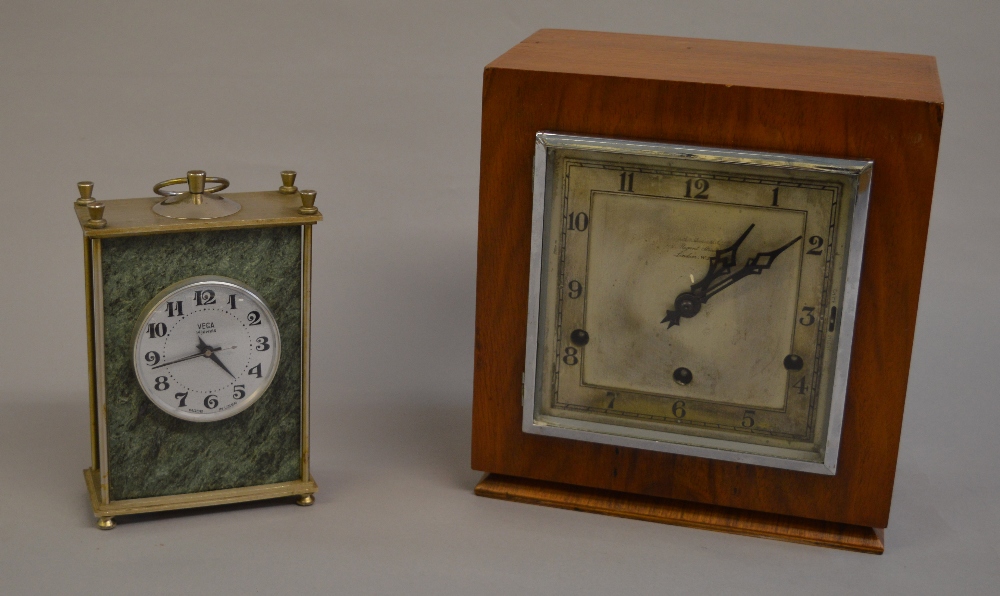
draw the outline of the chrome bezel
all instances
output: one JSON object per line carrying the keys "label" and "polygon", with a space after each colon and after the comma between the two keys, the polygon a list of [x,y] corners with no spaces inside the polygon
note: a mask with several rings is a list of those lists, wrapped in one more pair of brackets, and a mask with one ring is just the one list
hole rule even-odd
{"label": "chrome bezel", "polygon": [[[853,160],[681,145],[561,134],[543,131],[536,134],[534,164],[526,350],[523,384],[523,405],[522,428],[524,432],[556,437],[828,475],[836,474],[845,406],[873,164],[871,160]],[[541,419],[538,413],[541,403],[537,385],[538,352],[544,224],[546,215],[546,191],[550,186],[551,171],[549,157],[551,149],[573,149],[641,156],[650,156],[705,163],[722,163],[846,175],[852,180],[854,200],[848,234],[841,317],[833,375],[832,392],[822,462],[790,458],[802,451],[755,445],[737,441],[700,437],[694,440],[688,435],[548,416]],[[670,435],[683,438],[684,443],[670,442]]]}

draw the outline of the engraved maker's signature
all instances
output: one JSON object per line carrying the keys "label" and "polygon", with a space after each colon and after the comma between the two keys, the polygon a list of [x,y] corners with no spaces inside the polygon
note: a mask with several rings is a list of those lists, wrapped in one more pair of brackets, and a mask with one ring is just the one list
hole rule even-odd
{"label": "engraved maker's signature", "polygon": [[695,238],[687,237],[677,238],[678,244],[674,247],[676,251],[674,257],[703,260],[710,260],[721,246],[718,241],[707,241]]}

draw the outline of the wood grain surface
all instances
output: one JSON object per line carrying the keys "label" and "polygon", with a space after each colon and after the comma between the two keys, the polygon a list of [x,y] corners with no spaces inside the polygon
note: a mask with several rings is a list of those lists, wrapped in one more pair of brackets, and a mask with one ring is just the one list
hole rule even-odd
{"label": "wood grain surface", "polygon": [[944,103],[934,57],[920,55],[742,42],[565,30],[540,30],[486,67],[519,70],[556,72],[614,77],[831,93]]}
{"label": "wood grain surface", "polygon": [[654,522],[828,547],[881,555],[884,551],[883,531],[868,527],[805,519],[681,501],[565,485],[493,474],[488,474],[476,485],[475,494],[493,498]]}
{"label": "wood grain surface", "polygon": [[[934,58],[920,56],[583,32],[541,30],[489,65],[484,72],[472,451],[472,468],[483,471],[587,487],[878,528],[888,523],[943,112]],[[543,130],[599,136],[834,157],[873,159],[875,164],[840,455],[836,476],[825,476],[527,434],[521,431],[521,384],[525,353],[534,134]]]}

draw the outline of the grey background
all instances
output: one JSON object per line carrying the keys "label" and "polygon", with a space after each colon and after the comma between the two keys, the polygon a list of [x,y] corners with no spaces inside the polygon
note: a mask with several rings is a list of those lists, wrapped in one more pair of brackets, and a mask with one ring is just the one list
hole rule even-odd
{"label": "grey background", "polygon": [[[996,593],[1000,572],[1000,450],[997,348],[997,231],[1000,209],[991,181],[996,168],[999,6],[996,2],[707,0],[664,2],[41,2],[0,1],[0,385],[0,594],[196,593],[491,594]],[[476,498],[471,491],[480,474],[469,469],[481,71],[488,62],[541,26],[900,51],[937,55],[947,105],[909,390],[886,555],[879,557]],[[145,517],[105,533],[95,529],[80,470],[89,465],[81,239],[71,208],[77,180],[93,179],[100,199],[150,195],[151,184],[196,167],[231,179],[235,191],[277,187],[280,169],[297,169],[301,188],[315,188],[326,220],[316,231],[313,413],[314,473],[322,489],[311,510],[279,503]]]}

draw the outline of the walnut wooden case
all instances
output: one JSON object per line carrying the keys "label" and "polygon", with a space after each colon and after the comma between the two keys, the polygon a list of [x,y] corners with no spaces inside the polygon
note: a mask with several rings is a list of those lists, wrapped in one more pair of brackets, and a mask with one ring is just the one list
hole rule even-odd
{"label": "walnut wooden case", "polygon": [[[540,30],[488,65],[484,73],[472,453],[472,468],[491,474],[476,489],[482,495],[872,552],[883,552],[882,531],[888,524],[942,120],[943,101],[934,58],[916,55],[561,30]],[[526,434],[521,429],[528,295],[534,139],[542,131],[875,161],[838,469],[829,476]]]}

